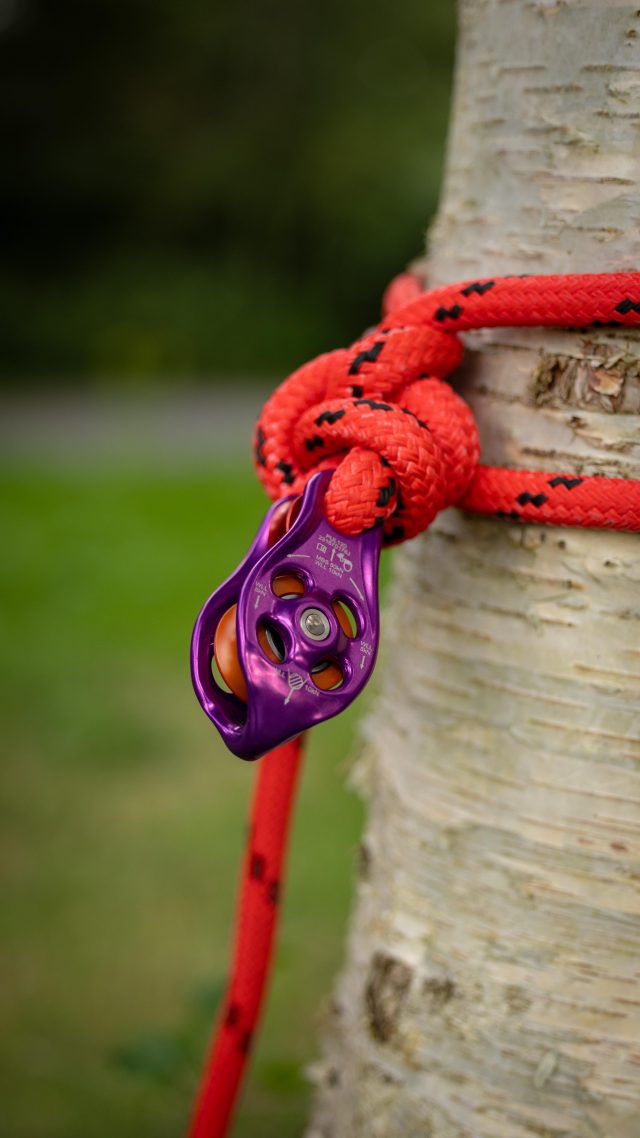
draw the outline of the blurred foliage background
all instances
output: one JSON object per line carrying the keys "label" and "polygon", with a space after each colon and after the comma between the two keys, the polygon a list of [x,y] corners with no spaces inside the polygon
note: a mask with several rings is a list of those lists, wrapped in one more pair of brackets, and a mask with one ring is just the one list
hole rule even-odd
{"label": "blurred foliage background", "polygon": [[282,372],[322,349],[352,341],[378,312],[381,292],[389,278],[421,249],[423,231],[437,201],[452,63],[455,6],[452,0],[405,0],[392,10],[380,0],[328,0],[319,7],[292,0],[239,0],[231,5],[199,0],[0,0],[0,95],[3,111],[0,201],[4,223],[4,256],[0,275],[1,365],[4,379],[66,377],[80,381]]}
{"label": "blurred foliage background", "polygon": [[[208,0],[0,0],[1,203],[4,226],[0,286],[0,622],[0,711],[4,728],[0,787],[0,1012],[0,1138],[175,1138],[185,1127],[215,1009],[224,985],[237,873],[253,769],[228,757],[190,691],[187,653],[193,619],[205,598],[243,557],[266,506],[250,468],[250,430],[262,396],[273,381],[314,353],[352,341],[376,317],[387,280],[418,252],[438,196],[452,67],[455,4],[445,0],[302,3],[243,0],[224,6]],[[362,702],[314,733],[296,814],[282,931],[270,1000],[233,1138],[293,1138],[303,1133],[311,1093],[303,1070],[318,1054],[324,1006],[340,961],[362,822],[360,805],[343,784]]]}

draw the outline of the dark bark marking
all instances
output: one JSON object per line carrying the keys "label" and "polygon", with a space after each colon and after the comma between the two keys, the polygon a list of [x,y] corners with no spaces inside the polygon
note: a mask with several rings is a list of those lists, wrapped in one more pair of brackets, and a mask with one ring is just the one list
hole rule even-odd
{"label": "dark bark marking", "polygon": [[357,854],[357,867],[358,877],[363,881],[368,881],[371,875],[372,861],[372,856],[371,849],[367,842],[364,840],[359,843]]}
{"label": "dark bark marking", "polygon": [[456,992],[456,987],[453,981],[449,977],[443,978],[433,978],[425,981],[423,987],[423,993],[427,999],[431,1011],[438,1012],[451,1000]]}
{"label": "dark bark marking", "polygon": [[382,1044],[388,1042],[396,1032],[409,989],[413,973],[407,964],[385,953],[376,952],[372,959],[365,987],[364,1000],[369,1029],[373,1037]]}

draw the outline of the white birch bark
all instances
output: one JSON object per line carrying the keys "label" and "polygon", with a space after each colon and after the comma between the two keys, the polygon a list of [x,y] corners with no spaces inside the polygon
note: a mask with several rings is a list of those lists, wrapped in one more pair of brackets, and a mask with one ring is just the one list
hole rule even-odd
{"label": "white birch bark", "polygon": [[[359,888],[344,967],[329,1019],[310,1138],[633,1138],[640,1136],[640,542],[638,535],[513,525],[447,511],[426,535],[397,552],[376,699],[355,777],[369,804]],[[603,270],[640,268],[640,9],[629,3],[532,0],[463,0],[448,159],[442,201],[424,267],[432,284],[504,273]],[[478,413],[485,462],[640,478],[640,343],[631,333],[503,330],[468,337],[470,352],[460,385]]]}

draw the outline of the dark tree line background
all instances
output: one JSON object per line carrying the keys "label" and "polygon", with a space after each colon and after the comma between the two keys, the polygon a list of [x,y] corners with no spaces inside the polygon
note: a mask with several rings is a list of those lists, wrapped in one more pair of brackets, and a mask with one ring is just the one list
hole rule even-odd
{"label": "dark tree line background", "polygon": [[194,0],[0,0],[0,100],[3,110],[0,195],[4,225],[4,254],[0,271],[0,370],[6,384],[68,380],[92,382],[284,372],[312,354],[351,340],[377,316],[381,290],[390,276],[419,251],[427,215],[436,205],[451,74],[455,5],[449,0],[409,0],[392,8],[381,0],[328,0],[320,6],[285,0],[244,0],[234,3]]}

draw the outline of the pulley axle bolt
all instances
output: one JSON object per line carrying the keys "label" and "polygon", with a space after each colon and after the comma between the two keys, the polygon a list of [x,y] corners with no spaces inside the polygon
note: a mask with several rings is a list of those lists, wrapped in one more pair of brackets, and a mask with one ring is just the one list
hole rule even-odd
{"label": "pulley axle bolt", "polygon": [[308,608],[302,614],[300,622],[303,631],[308,638],[317,641],[325,640],[330,635],[331,627],[328,619],[322,611],[316,608]]}

